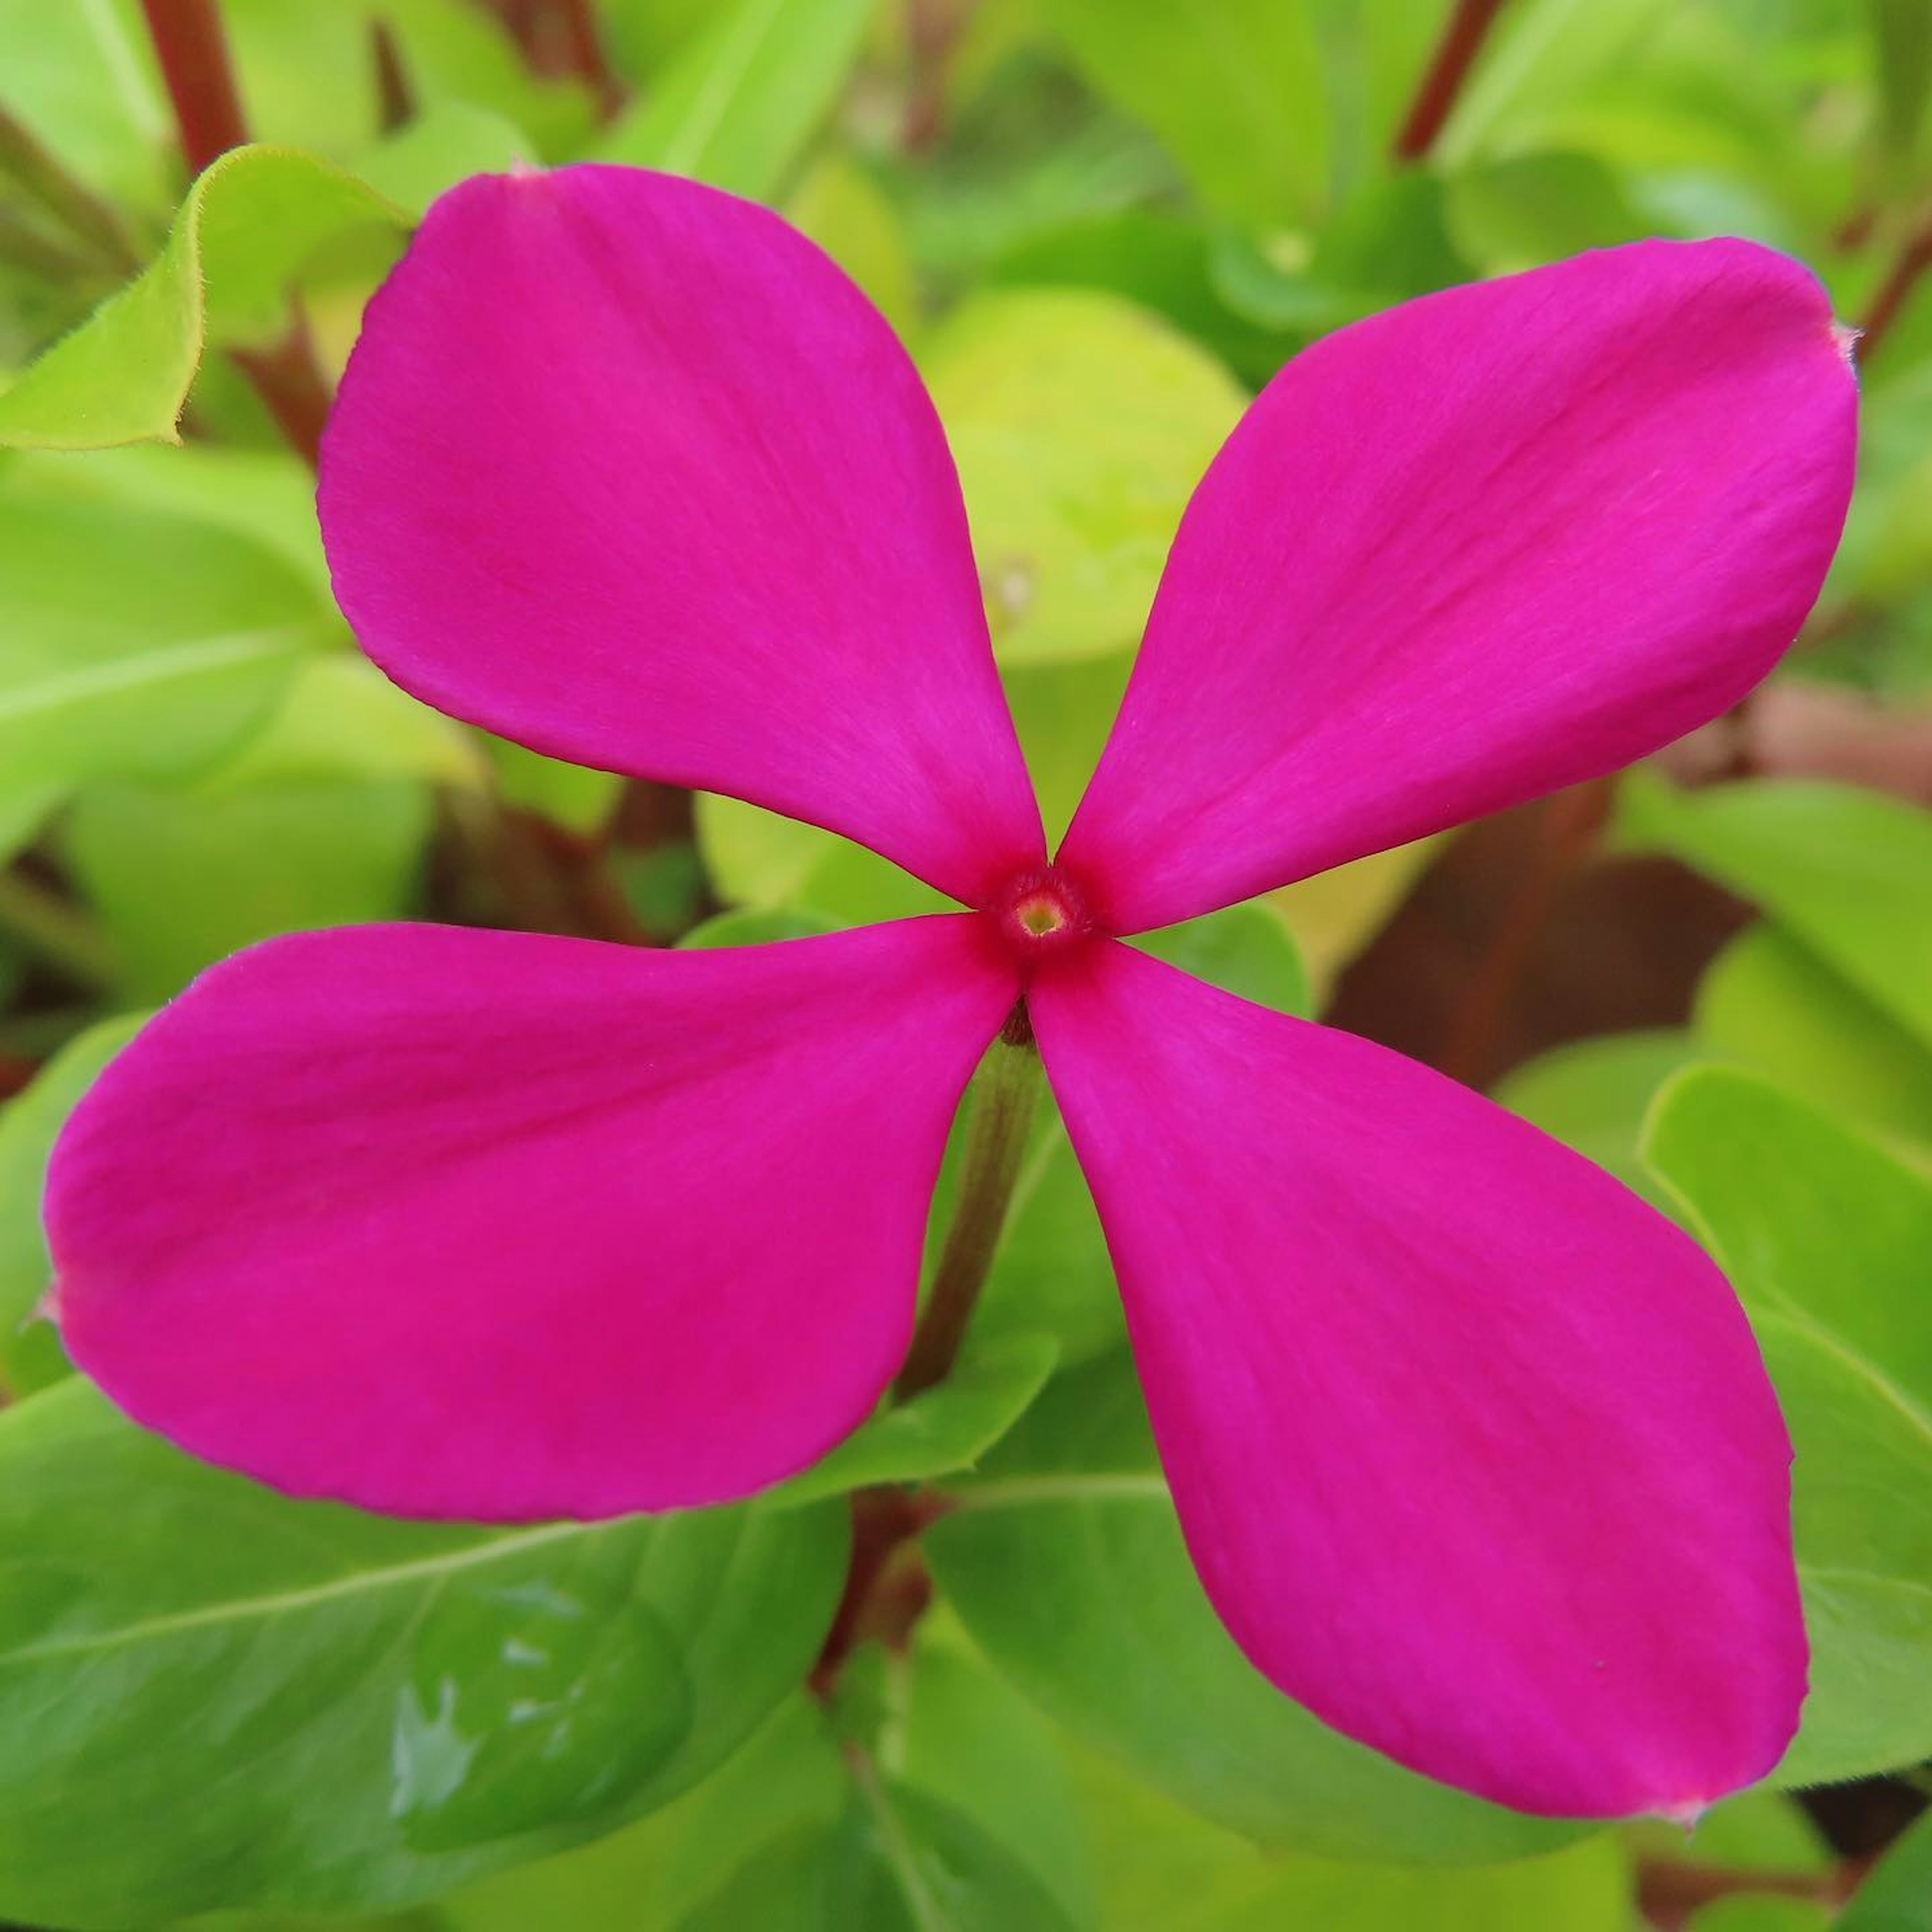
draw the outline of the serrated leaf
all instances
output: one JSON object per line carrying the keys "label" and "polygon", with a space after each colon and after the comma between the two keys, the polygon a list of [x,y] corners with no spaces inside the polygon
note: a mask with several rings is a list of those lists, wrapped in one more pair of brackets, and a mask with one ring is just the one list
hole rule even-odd
{"label": "serrated leaf", "polygon": [[207,347],[266,341],[285,326],[288,286],[320,246],[362,230],[404,234],[412,224],[406,212],[340,169],[296,151],[254,145],[230,150],[206,169],[189,190],[160,256],[136,280],[104,303],[85,322],[41,356],[0,395],[0,446],[81,451],[144,441],[178,442],[178,418]]}
{"label": "serrated leaf", "polygon": [[832,1506],[753,1517],[740,1510],[502,1531],[406,1523],[290,1498],[191,1461],[118,1417],[79,1382],[0,1414],[0,1538],[8,1580],[0,1605],[0,1912],[105,1932],[224,1906],[346,1911],[395,1905],[609,1829],[692,1786],[775,1709],[816,1654],[844,1572],[844,1513]]}
{"label": "serrated leaf", "polygon": [[1194,1576],[1162,1478],[1130,1361],[1119,1352],[1061,1376],[973,1478],[950,1486],[962,1505],[926,1533],[934,1574],[976,1643],[1014,1684],[1086,1744],[1180,1802],[1258,1842],[1333,1856],[1455,1863],[1522,1856],[1576,1837],[1579,1828],[1520,1816],[1420,1778],[1329,1730],[1255,1672],[1222,1628]]}
{"label": "serrated leaf", "polygon": [[1924,1293],[1925,1256],[1932,1252],[1932,1182],[1858,1133],[1748,1073],[1712,1066],[1682,1072],[1662,1093],[1645,1139],[1644,1158],[1680,1202],[1737,1288],[1751,1319],[1794,1440],[1794,1522],[1811,1648],[1811,1686],[1796,1738],[1777,1774],[1781,1784],[1805,1784],[1862,1776],[1932,1754],[1932,1715],[1921,1692],[1932,1666],[1932,1310]]}

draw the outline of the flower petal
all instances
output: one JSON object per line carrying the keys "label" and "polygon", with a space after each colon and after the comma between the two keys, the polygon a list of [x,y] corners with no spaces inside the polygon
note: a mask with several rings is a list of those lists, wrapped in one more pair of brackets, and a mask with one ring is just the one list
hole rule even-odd
{"label": "flower petal", "polygon": [[1041,1046],[1113,1252],[1156,1433],[1194,1562],[1228,1630],[1263,1672],[1328,1723],[1424,1773],[1522,1810],[1558,1815],[1683,1814],[1770,1770],[1795,1730],[1807,1660],[1790,1542],[1787,1438],[1748,1325],[1724,1279],[1690,1239],[1596,1168],[1479,1096],[1377,1046],[1246,1004],[1123,946],[1095,946],[1036,980],[1028,996]]}
{"label": "flower petal", "polygon": [[1856,385],[1822,290],[1799,265],[1753,244],[1642,242],[1415,301],[1338,332],[1295,358],[1250,410],[1197,490],[1180,529],[1114,733],[1061,851],[1118,932],[1165,925],[1621,766],[1721,712],[1762,677],[1796,634],[1819,589],[1840,528],[1852,478]]}
{"label": "flower petal", "polygon": [[324,1495],[401,1514],[504,1520],[675,1508],[740,1496],[804,1466],[860,1422],[897,1366],[909,1339],[925,1220],[949,1123],[964,1083],[1016,992],[965,916],[947,915],[756,949],[677,953],[429,926],[370,927],[271,940],[215,968],[140,1035],[76,1111],[55,1152],[47,1206],[62,1330],[76,1360],[133,1415],[197,1454],[302,1495]]}
{"label": "flower petal", "polygon": [[440,709],[568,760],[733,794],[849,835],[968,902],[1042,856],[1039,819],[994,666],[957,479],[935,412],[908,356],[866,298],[817,248],[766,210],[699,184],[635,169],[583,166],[466,182],[435,203],[406,255],[371,303],[323,443],[318,505],[337,594],[364,649],[397,682]]}

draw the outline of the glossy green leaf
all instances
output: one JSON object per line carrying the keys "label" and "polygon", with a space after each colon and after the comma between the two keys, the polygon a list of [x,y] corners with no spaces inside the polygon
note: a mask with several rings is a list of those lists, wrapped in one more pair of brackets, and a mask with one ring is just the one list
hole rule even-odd
{"label": "glossy green leaf", "polygon": [[1707,1066],[1681,1073],[1663,1091],[1646,1137],[1643,1156],[1684,1206],[1745,1302],[1793,1436],[1796,1539],[1811,1646],[1811,1686],[1797,1738],[1778,1774],[1782,1783],[1804,1784],[1858,1776],[1932,1755],[1932,1713],[1920,1691],[1932,1669],[1932,1309],[1923,1292],[1926,1255],[1932,1252],[1932,1178],[1902,1164],[1863,1136],[1748,1074]]}
{"label": "glossy green leaf", "polygon": [[734,1874],[781,1839],[805,1832],[830,1833],[848,1802],[848,1776],[823,1706],[801,1689],[790,1694],[751,1739],[694,1790],[624,1830],[583,1846],[505,1871],[464,1888],[443,1904],[440,1915],[446,1932],[529,1932],[531,1928],[554,1925],[574,1932],[669,1932],[731,1881]]}
{"label": "glossy green leaf", "polygon": [[1923,1042],[1932,1040],[1932,812],[1870,790],[1823,782],[1751,781],[1686,793],[1648,778],[1624,786],[1618,824],[1626,838],[1662,848],[1758,905]]}
{"label": "glossy green leaf", "polygon": [[1650,1101],[1665,1079],[1694,1057],[1695,1048],[1685,1034],[1658,1029],[1604,1036],[1555,1048],[1514,1070],[1492,1089],[1492,1097],[1611,1172],[1640,1192],[1651,1194],[1655,1187],[1638,1156],[1638,1142]]}
{"label": "glossy green leaf", "polygon": [[1932,1050],[1899,1024],[1806,945],[1770,922],[1759,922],[1738,936],[1714,958],[1699,986],[1693,1022],[1696,1042],[1706,1054],[1737,1061],[1827,1110],[1846,1114],[1881,1132],[1932,1146]]}
{"label": "glossy green leaf", "polygon": [[1130,1362],[1118,1352],[1060,1377],[971,1479],[950,1486],[962,1506],[927,1532],[926,1545],[936,1577],[977,1645],[1014,1684],[1092,1748],[1191,1808],[1262,1843],[1336,1856],[1459,1863],[1523,1855],[1563,1843],[1577,1828],[1520,1816],[1412,1774],[1321,1724],[1253,1671],[1222,1628],[1195,1577],[1162,1481]]}
{"label": "glossy green leaf", "polygon": [[46,352],[0,395],[0,446],[80,451],[142,441],[178,442],[178,418],[207,346],[268,340],[285,325],[287,286],[321,245],[362,230],[400,234],[410,226],[408,214],[354,177],[303,153],[258,145],[234,149],[214,162],[190,188],[162,253],[144,274]]}
{"label": "glossy green leaf", "polygon": [[1058,1358],[1057,1344],[1048,1336],[1009,1335],[968,1348],[946,1380],[876,1415],[812,1468],[771,1491],[764,1507],[790,1507],[871,1484],[918,1481],[968,1469],[1010,1429],[1044,1386]]}
{"label": "glossy green leaf", "polygon": [[102,785],[77,799],[66,820],[62,844],[74,880],[111,941],[128,999],[148,1004],[170,997],[204,968],[243,946],[280,932],[396,918],[409,908],[431,823],[430,800],[422,786],[405,781],[284,778],[204,792],[172,792],[147,787]]}
{"label": "glossy green leaf", "polygon": [[690,43],[611,131],[603,145],[603,158],[688,176],[754,199],[768,196],[778,188],[829,112],[850,72],[874,10],[874,0],[736,0],[716,14],[701,38]]}
{"label": "glossy green leaf", "polygon": [[0,1414],[0,1542],[8,1578],[0,1604],[0,1912],[106,1931],[225,1905],[344,1911],[408,1902],[489,1869],[606,1831],[689,1787],[759,1725],[802,1675],[824,1634],[844,1569],[844,1512],[834,1506],[752,1517],[740,1510],[496,1532],[400,1522],[286,1498],[190,1461],[118,1417],[78,1382]]}
{"label": "glossy green leaf", "polygon": [[0,1384],[19,1395],[65,1374],[65,1360],[52,1328],[34,1317],[52,1283],[52,1265],[41,1225],[40,1204],[48,1160],[58,1133],[72,1109],[104,1066],[137,1030],[143,1016],[136,1015],[101,1022],[69,1042],[44,1066],[31,1084],[0,1110]]}
{"label": "glossy green leaf", "polygon": [[1042,15],[1094,87],[1157,134],[1208,208],[1256,229],[1288,229],[1307,217],[1325,190],[1326,111],[1322,90],[1320,50],[1309,9],[1267,0],[1203,0],[1180,8],[1155,0],[1042,0]]}
{"label": "glossy green leaf", "polygon": [[1925,1815],[1895,1843],[1864,1880],[1838,1922],[1839,1932],[1932,1932],[1932,1815]]}
{"label": "glossy green leaf", "polygon": [[340,622],[292,566],[250,540],[212,525],[130,507],[0,500],[0,764],[12,785],[69,784],[100,777],[170,778],[209,764],[268,715],[304,656],[341,637]]}
{"label": "glossy green leaf", "polygon": [[958,308],[926,338],[922,362],[960,470],[995,652],[1006,662],[1097,655],[1120,650],[1138,640],[1182,510],[1196,484],[1241,412],[1246,394],[1223,367],[1158,317],[1114,297],[1079,291],[1017,290],[980,295]]}

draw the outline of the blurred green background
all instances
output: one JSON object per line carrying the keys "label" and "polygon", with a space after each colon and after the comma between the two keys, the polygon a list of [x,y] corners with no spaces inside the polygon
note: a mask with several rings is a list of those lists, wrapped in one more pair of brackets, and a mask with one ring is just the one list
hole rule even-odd
{"label": "blurred green background", "polygon": [[[0,0],[0,1917],[115,1931],[228,1906],[232,1928],[379,1921],[431,1931],[1038,1928],[1763,1932],[1830,1924],[1871,1856],[1909,1835],[1839,1922],[1854,1932],[1932,1925],[1932,1827],[1910,1834],[1932,1757],[1932,31],[1930,0]],[[798,1693],[846,1560],[842,1504],[586,1535],[567,1560],[649,1618],[699,1700],[686,1754],[626,1725],[522,1741],[480,1647],[506,1613],[442,1586],[452,1543],[268,1498],[149,1444],[75,1385],[46,1324],[39,1183],[59,1121],[138,1018],[236,946],[291,928],[418,916],[654,944],[764,938],[920,910],[926,892],[856,848],[740,806],[557,765],[406,700],[360,658],[331,601],[312,509],[313,440],[366,298],[434,194],[470,172],[588,156],[685,172],[778,207],[842,262],[906,338],[932,387],[962,470],[997,650],[1051,824],[1064,824],[1101,744],[1181,506],[1249,396],[1312,336],[1409,296],[1643,235],[1747,235],[1807,260],[1863,337],[1862,478],[1840,561],[1784,668],[1735,712],[1633,773],[1294,887],[1180,936],[1190,964],[1253,997],[1330,1017],[1485,1087],[1682,1215],[1732,1269],[1798,1439],[1798,1540],[1817,1662],[1804,1732],[1772,1787],[1722,1806],[1698,1832],[1566,1833],[1449,1796],[1336,1742],[1258,1684],[1204,1614],[1142,1441],[1099,1232],[1050,1118],[981,1312],[987,1409],[967,1465],[1038,1390],[1015,1353],[1048,1336],[1060,1366],[987,1471],[1144,1476],[1140,1502],[962,1514],[898,1559],[924,1616],[855,1651],[829,1708]],[[457,1823],[419,1824],[445,1680],[496,1711]],[[434,1590],[312,1614],[305,1538],[349,1574],[436,1574]],[[608,1713],[663,1689],[586,1652],[554,1689]],[[533,1590],[551,1561],[472,1535],[460,1561]],[[154,34],[202,63],[199,107],[164,80]],[[236,1624],[222,1607],[244,1574],[284,1610]]]}

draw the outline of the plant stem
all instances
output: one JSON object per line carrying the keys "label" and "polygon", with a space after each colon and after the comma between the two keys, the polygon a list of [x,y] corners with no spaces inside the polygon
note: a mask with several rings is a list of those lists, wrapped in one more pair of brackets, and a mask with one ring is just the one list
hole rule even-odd
{"label": "plant stem", "polygon": [[0,873],[0,929],[78,984],[92,988],[112,989],[117,977],[111,951],[85,916],[58,895],[16,871]]}
{"label": "plant stem", "polygon": [[[175,112],[182,151],[192,172],[198,175],[221,154],[249,139],[217,0],[141,0],[150,35]],[[298,310],[283,337],[266,349],[230,351],[287,441],[314,467],[331,398]]]}
{"label": "plant stem", "polygon": [[1855,349],[1860,364],[1868,363],[1882,340],[1889,334],[1922,278],[1932,266],[1932,221],[1922,224],[1906,242],[1873,301]]}
{"label": "plant stem", "polygon": [[130,274],[139,266],[138,257],[116,212],[74,177],[24,124],[0,107],[0,172],[14,182],[76,238],[88,244],[116,270]]}
{"label": "plant stem", "polygon": [[198,175],[221,154],[248,139],[217,0],[142,0],[142,10],[176,116],[184,154],[193,173]]}
{"label": "plant stem", "polygon": [[1606,818],[1613,794],[1613,779],[1587,781],[1552,796],[1543,806],[1535,848],[1498,918],[1436,1063],[1450,1077],[1473,1086],[1484,1085],[1492,1075],[1498,1037],[1569,874],[1589,854]]}
{"label": "plant stem", "polygon": [[1420,161],[1429,154],[1447,121],[1475,59],[1504,4],[1504,0],[1457,0],[1406,117],[1392,144],[1392,155],[1400,162]]}
{"label": "plant stem", "polygon": [[1040,1082],[1041,1066],[1022,1003],[983,1064],[971,1088],[971,1111],[953,1212],[924,1310],[896,1388],[902,1400],[944,1380],[954,1363],[991,1265],[1022,1162]]}

